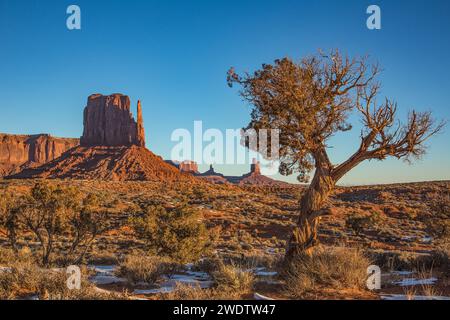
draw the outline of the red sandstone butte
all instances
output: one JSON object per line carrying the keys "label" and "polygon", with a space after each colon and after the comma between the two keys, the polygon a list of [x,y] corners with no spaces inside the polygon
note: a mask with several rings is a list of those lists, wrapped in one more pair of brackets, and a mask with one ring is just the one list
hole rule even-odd
{"label": "red sandstone butte", "polygon": [[135,121],[130,111],[130,100],[128,96],[120,94],[114,94],[107,96],[99,94],[94,94],[88,97],[87,105],[84,110],[84,131],[79,144],[84,147],[99,146],[145,146],[145,140],[141,105],[140,101],[138,102],[137,113],[138,122]]}
{"label": "red sandstone butte", "polygon": [[84,110],[84,130],[80,145],[66,152],[56,159],[38,167],[26,168],[19,173],[7,176],[6,179],[71,179],[94,180],[133,181],[179,181],[192,182],[196,180],[191,174],[180,173],[178,169],[167,163],[160,157],[145,148],[145,143],[142,110],[140,100],[137,106],[137,123],[133,118],[130,111],[130,100],[126,95],[118,94],[107,96],[96,94],[89,97],[87,105]]}
{"label": "red sandstone butte", "polygon": [[0,134],[0,177],[16,173],[25,168],[30,168],[39,166],[55,159],[68,150],[76,147],[79,143],[79,139],[53,137],[47,134],[31,135],[22,135]]}
{"label": "red sandstone butte", "polygon": [[195,161],[193,161],[185,160],[187,161],[183,161],[179,164],[179,168],[181,172],[184,172],[194,174],[199,174],[198,165]]}

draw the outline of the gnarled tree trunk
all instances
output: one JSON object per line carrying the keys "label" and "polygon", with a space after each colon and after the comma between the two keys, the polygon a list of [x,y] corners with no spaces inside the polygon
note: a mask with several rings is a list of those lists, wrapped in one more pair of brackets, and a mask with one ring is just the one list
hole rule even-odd
{"label": "gnarled tree trunk", "polygon": [[318,168],[317,168],[313,179],[305,194],[302,197],[300,201],[300,214],[297,226],[293,229],[285,257],[285,261],[288,263],[301,254],[311,254],[314,247],[317,243],[317,230],[321,215],[323,215],[323,208],[335,186],[335,182],[331,174],[331,168],[328,166],[323,166]]}

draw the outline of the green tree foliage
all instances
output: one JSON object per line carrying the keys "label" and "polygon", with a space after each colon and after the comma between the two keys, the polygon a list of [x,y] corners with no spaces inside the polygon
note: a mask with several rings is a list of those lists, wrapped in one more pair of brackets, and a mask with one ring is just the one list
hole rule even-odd
{"label": "green tree foliage", "polygon": [[161,206],[150,206],[146,208],[142,217],[133,218],[131,223],[137,235],[146,240],[150,251],[154,254],[169,257],[180,263],[185,263],[194,261],[200,258],[209,249],[210,240],[207,230],[201,219],[200,213],[184,203],[174,208],[168,209]]}
{"label": "green tree foliage", "polygon": [[5,191],[0,205],[1,215],[0,222],[2,227],[6,229],[8,239],[12,247],[17,251],[17,235],[24,231],[31,233],[40,245],[41,261],[44,266],[50,264],[52,256],[55,250],[55,243],[60,237],[71,244],[62,253],[67,263],[77,263],[83,258],[97,236],[106,230],[105,218],[106,210],[100,206],[97,196],[90,194],[86,195],[76,188],[72,187],[65,188],[61,186],[42,181],[35,184],[28,194],[16,197]]}

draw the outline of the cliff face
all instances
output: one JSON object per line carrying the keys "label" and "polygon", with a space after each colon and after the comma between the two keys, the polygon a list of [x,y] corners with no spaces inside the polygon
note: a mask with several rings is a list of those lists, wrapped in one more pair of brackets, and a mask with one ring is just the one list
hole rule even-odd
{"label": "cliff face", "polygon": [[36,135],[18,135],[0,134],[0,176],[4,176],[16,173],[17,172],[24,168],[31,167],[35,167],[46,163],[58,157],[63,153],[79,144],[79,139],[61,138],[56,138],[46,134]]}
{"label": "cliff face", "polygon": [[141,104],[138,101],[138,124],[134,119],[130,111],[130,101],[129,97],[121,94],[115,94],[107,96],[99,94],[89,96],[86,108],[84,110],[84,131],[80,141],[81,146],[87,147],[96,146],[131,146],[135,145],[144,147],[145,143]]}

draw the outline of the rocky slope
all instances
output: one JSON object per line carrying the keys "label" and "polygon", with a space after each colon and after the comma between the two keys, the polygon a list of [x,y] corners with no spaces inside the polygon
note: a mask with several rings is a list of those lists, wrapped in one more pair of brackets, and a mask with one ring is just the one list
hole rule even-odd
{"label": "rocky slope", "polygon": [[193,176],[179,172],[176,168],[164,162],[162,158],[154,154],[146,148],[137,146],[125,147],[110,147],[106,146],[86,147],[79,146],[64,154],[59,158],[38,168],[27,169],[16,175],[8,177],[14,179],[44,178],[45,179],[67,179],[90,180],[129,181],[165,181],[169,182],[178,181],[185,181],[187,182],[196,180]]}
{"label": "rocky slope", "polygon": [[34,135],[22,135],[0,134],[0,177],[16,173],[21,170],[26,168],[37,167],[59,157],[63,153],[79,144],[79,139],[63,138],[57,138],[46,134]]}

